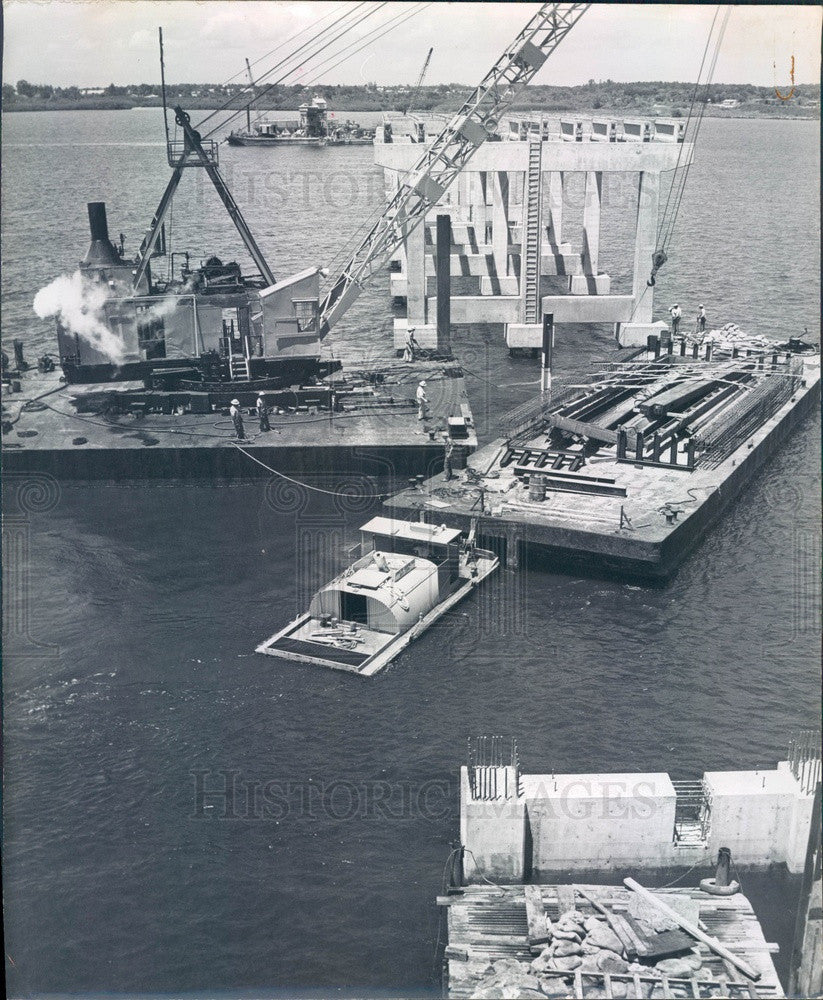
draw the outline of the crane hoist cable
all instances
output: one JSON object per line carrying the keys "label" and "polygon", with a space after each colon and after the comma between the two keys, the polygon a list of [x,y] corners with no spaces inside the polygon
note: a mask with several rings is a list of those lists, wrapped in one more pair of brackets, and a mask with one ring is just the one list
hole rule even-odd
{"label": "crane hoist cable", "polygon": [[[357,26],[386,4],[371,5],[371,9],[361,13],[363,7],[367,6],[367,0],[362,0],[355,7],[347,10],[318,33],[285,56],[276,63],[256,81],[256,85],[277,70],[302,54],[304,59],[311,59],[329,43],[335,41],[347,31]],[[197,123],[196,127],[198,131],[217,114],[229,109],[238,101],[242,103],[251,88],[247,84],[241,91],[231,96],[219,107],[215,109]],[[343,30],[331,40],[325,36],[353,16],[358,15]],[[279,81],[270,84],[257,96],[261,96]]]}
{"label": "crane hoist cable", "polygon": [[[725,7],[716,36],[715,31],[721,10],[718,5],[713,16],[696,81],[692,94],[683,137],[663,213],[659,222],[655,249],[652,255],[652,267],[647,286],[654,287],[659,269],[668,261],[667,249],[673,234],[692,161],[691,156],[682,167],[683,151],[687,144],[695,146],[707,105],[710,87],[722,42],[731,12],[731,7]],[[702,87],[702,98],[697,99]],[[704,76],[708,58],[708,70]],[[696,104],[699,108],[695,115]]]}
{"label": "crane hoist cable", "polygon": [[[419,11],[423,7],[417,7],[410,12],[403,10],[373,28],[357,43],[348,42],[334,52],[323,62],[311,67],[312,71],[322,67],[324,73],[345,61],[392,30]],[[313,53],[298,66],[292,67],[276,80],[270,83],[256,94],[255,101],[262,97],[276,86],[290,79],[296,82],[301,82],[303,86],[310,86],[319,79],[320,74],[307,81],[295,80],[294,75],[306,67],[306,63],[321,53],[322,49],[335,42],[369,17],[387,5],[385,1],[342,30],[339,34]],[[236,110],[226,119],[211,129],[203,138],[207,138],[224,127],[242,112],[241,108]],[[342,57],[332,66],[327,66],[328,62],[342,54]]]}
{"label": "crane hoist cable", "polygon": [[[304,65],[320,53],[329,45],[340,39],[350,30],[358,25],[379,8],[374,8],[359,19],[345,26],[332,38],[322,39],[322,31],[310,44],[316,44],[315,52],[306,52],[301,58],[299,64],[284,72],[283,76],[269,84],[264,91],[258,91],[258,85],[276,69],[291,61],[294,54],[287,56],[264,73],[256,81],[251,71],[251,65],[247,59],[246,64],[249,81],[249,86],[252,96],[246,107],[247,113],[250,109],[252,104],[258,104],[254,122],[259,122],[267,111],[259,106],[259,100],[262,95],[286,80],[291,73],[296,72]],[[217,131],[234,118],[239,111],[211,131]],[[365,0],[348,12],[347,17],[364,5]],[[329,26],[325,31],[337,26],[342,22],[338,21],[333,25]],[[255,64],[261,60],[257,59]]]}
{"label": "crane hoist cable", "polygon": [[[323,70],[308,81],[304,82],[304,86],[311,86],[318,82],[320,78],[324,73],[328,72],[398,27],[407,20],[418,14],[431,5],[431,2],[418,3],[409,10],[403,10],[382,24],[377,26],[368,33],[357,47],[348,52],[330,67],[324,63],[312,68],[316,71]],[[345,51],[345,47],[330,57],[333,58],[341,52]],[[374,37],[368,37],[378,32]]]}
{"label": "crane hoist cable", "polygon": [[[272,49],[262,55],[251,61],[250,67],[256,66],[259,63],[267,59],[276,52],[308,31],[318,28],[321,23],[331,17],[337,12],[335,6],[324,15],[291,35]],[[224,86],[235,80],[245,72],[241,69],[230,77],[224,82]]]}
{"label": "crane hoist cable", "polygon": [[[291,67],[277,80],[272,82],[262,91],[258,92],[257,88],[262,80],[271,73],[271,69],[256,81],[250,77],[251,85],[254,95],[254,103],[273,87],[285,82],[291,76],[291,84],[299,83],[303,86],[311,86],[314,81],[304,81],[294,76],[307,67],[308,63],[327,48],[346,35],[349,31],[358,26],[374,13],[385,7],[388,3],[384,2],[374,7],[342,30],[333,38],[325,40],[321,46],[312,53],[301,59],[299,65]],[[330,60],[346,50],[350,43],[346,42],[342,47],[332,54],[323,62],[310,68],[314,70],[326,65]],[[255,121],[259,121],[265,113],[265,109],[260,108],[255,117]],[[380,24],[368,32],[365,37],[379,30],[384,25]],[[228,119],[217,128],[225,124],[232,119]],[[344,59],[355,53],[350,52]],[[401,15],[394,15],[395,19]]]}
{"label": "crane hoist cable", "polygon": [[[727,7],[719,31],[717,41],[710,66],[706,83],[704,97],[701,102],[694,131],[693,144],[696,144],[699,132],[708,102],[708,94],[709,86],[715,70],[720,49],[731,12],[732,7]],[[667,244],[671,238],[682,200],[691,164],[691,159],[685,166],[683,179],[678,192],[677,199],[664,240]]]}
{"label": "crane hoist cable", "polygon": [[[362,39],[339,48],[324,61],[312,67],[316,74],[309,80],[298,80],[304,87],[314,85],[323,75],[349,59],[428,7],[431,3],[418,3],[409,9],[405,8],[371,29]],[[291,77],[304,66],[288,70],[279,80],[270,84],[257,95],[256,99],[262,96],[273,87]],[[206,134],[205,139],[223,127],[241,112],[241,108]],[[338,56],[342,56],[331,65],[327,64]],[[387,5],[383,3],[377,9]]]}

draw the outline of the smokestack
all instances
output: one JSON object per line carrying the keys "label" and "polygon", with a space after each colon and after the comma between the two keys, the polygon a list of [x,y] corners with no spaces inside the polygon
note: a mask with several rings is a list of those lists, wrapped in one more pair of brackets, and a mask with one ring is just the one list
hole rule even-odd
{"label": "smokestack", "polygon": [[91,202],[87,204],[91,240],[91,244],[82,265],[86,267],[102,267],[121,266],[123,262],[109,238],[107,225],[106,206],[104,202]]}

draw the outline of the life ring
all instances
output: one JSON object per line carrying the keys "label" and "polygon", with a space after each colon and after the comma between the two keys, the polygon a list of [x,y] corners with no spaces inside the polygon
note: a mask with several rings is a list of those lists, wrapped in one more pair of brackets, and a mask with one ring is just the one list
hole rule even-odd
{"label": "life ring", "polygon": [[705,878],[700,881],[699,886],[702,891],[717,896],[730,896],[736,894],[740,889],[740,884],[736,881],[731,881],[729,885],[723,886],[717,885],[715,878]]}

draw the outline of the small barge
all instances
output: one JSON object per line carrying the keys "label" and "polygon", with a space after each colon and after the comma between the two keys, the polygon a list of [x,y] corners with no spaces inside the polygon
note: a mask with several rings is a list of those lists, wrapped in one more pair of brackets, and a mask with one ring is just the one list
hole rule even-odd
{"label": "small barge", "polygon": [[369,676],[375,675],[500,565],[493,553],[475,547],[472,535],[440,525],[375,517],[361,528],[360,558],[315,594],[307,611],[256,648],[259,653]]}

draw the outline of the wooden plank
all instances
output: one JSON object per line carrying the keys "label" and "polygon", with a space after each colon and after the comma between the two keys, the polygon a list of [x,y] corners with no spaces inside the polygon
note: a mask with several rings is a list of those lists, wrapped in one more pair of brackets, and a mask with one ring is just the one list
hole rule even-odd
{"label": "wooden plank", "polygon": [[613,914],[604,906],[582,888],[578,887],[577,892],[591,904],[594,909],[602,914],[611,928],[623,945],[629,957],[636,957],[639,953],[638,948],[641,944],[638,938],[628,927],[627,922]]}
{"label": "wooden plank", "polygon": [[524,889],[528,930],[528,943],[531,951],[538,953],[550,939],[550,932],[549,921],[544,908],[540,886],[526,885]]}
{"label": "wooden plank", "polygon": [[582,975],[578,968],[574,973],[574,992],[575,1000],[583,1000],[584,996],[583,987]]}
{"label": "wooden plank", "polygon": [[730,962],[750,979],[756,982],[761,977],[760,973],[730,951],[716,939],[711,937],[690,921],[685,919],[660,898],[655,896],[633,879],[627,877],[623,883],[630,889],[636,892],[655,905],[672,919],[685,931],[704,943],[713,951]]}
{"label": "wooden plank", "polygon": [[610,924],[615,933],[623,944],[625,950],[630,958],[642,955],[645,949],[645,944],[635,932],[633,927],[629,923],[627,919],[621,914],[611,914]]}

